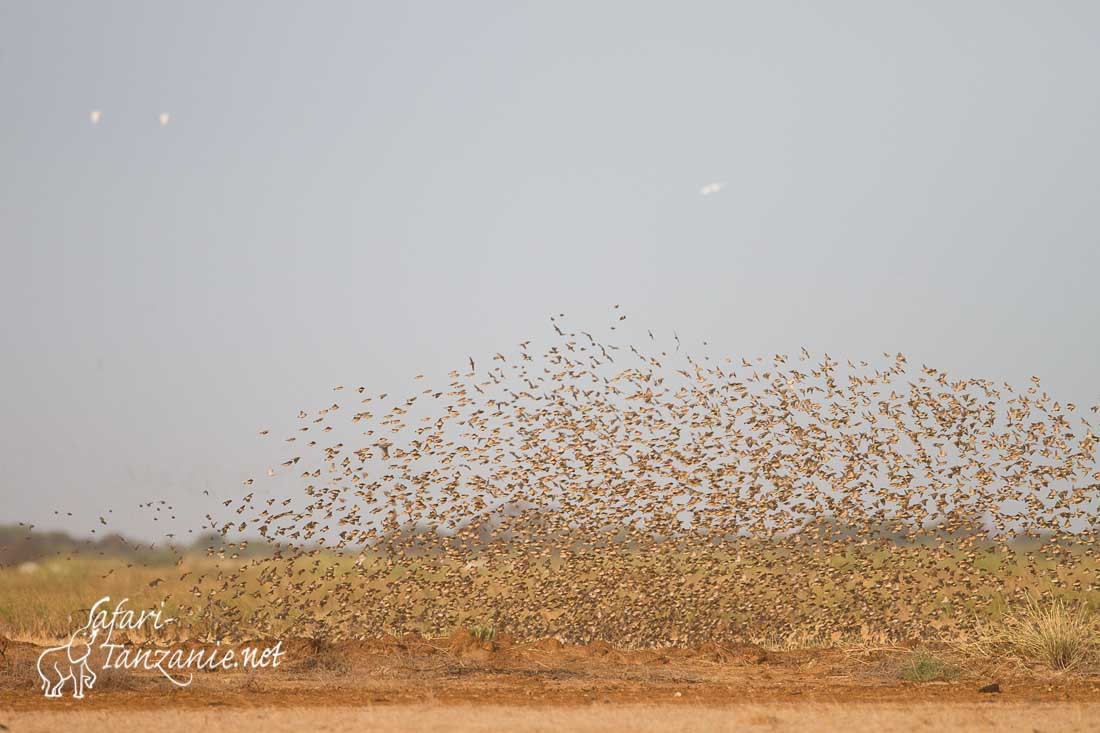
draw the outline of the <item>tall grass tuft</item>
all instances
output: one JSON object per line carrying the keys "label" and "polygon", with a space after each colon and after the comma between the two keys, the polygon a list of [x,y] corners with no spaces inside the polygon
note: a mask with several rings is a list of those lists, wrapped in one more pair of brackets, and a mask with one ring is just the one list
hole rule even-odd
{"label": "tall grass tuft", "polygon": [[1009,608],[997,626],[988,627],[977,644],[979,648],[994,656],[1011,656],[1027,661],[1043,663],[1056,670],[1071,670],[1095,660],[1100,650],[1100,625],[1096,616],[1083,604],[1069,604],[1058,598],[1041,600],[1028,595],[1022,607]]}
{"label": "tall grass tuft", "polygon": [[468,630],[471,635],[480,642],[485,643],[492,642],[496,637],[497,630],[494,624],[482,624],[480,623],[470,626]]}

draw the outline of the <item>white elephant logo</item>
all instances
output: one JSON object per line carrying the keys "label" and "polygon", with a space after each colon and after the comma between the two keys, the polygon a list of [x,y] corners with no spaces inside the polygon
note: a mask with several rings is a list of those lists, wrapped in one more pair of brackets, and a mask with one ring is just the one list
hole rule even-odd
{"label": "white elephant logo", "polygon": [[39,656],[37,666],[45,696],[49,698],[60,698],[66,682],[72,680],[74,699],[83,699],[85,689],[92,688],[97,678],[88,663],[98,629],[91,629],[91,619],[88,624],[75,631],[67,644],[46,649]]}

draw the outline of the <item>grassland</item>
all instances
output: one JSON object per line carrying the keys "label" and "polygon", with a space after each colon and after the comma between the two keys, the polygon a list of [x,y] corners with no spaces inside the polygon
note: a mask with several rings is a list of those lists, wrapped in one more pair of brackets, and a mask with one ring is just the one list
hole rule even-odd
{"label": "grassland", "polygon": [[[86,618],[86,610],[98,597],[129,598],[131,606],[151,608],[163,603],[164,614],[178,619],[170,634],[177,637],[248,636],[323,636],[333,640],[416,633],[439,638],[461,627],[484,626],[527,640],[556,636],[570,642],[606,641],[624,647],[654,646],[647,638],[631,638],[631,618],[641,607],[660,602],[658,588],[676,586],[679,595],[697,599],[696,604],[668,608],[667,643],[692,645],[708,641],[763,642],[775,646],[856,644],[973,639],[980,626],[998,621],[1010,607],[1038,597],[1056,598],[1090,612],[1100,608],[1100,565],[1090,553],[1065,551],[1058,559],[1035,554],[1024,545],[1012,551],[928,552],[918,546],[889,546],[871,549],[845,548],[828,553],[794,555],[786,549],[755,551],[755,565],[730,552],[717,553],[705,563],[676,550],[632,554],[626,549],[610,563],[583,557],[555,557],[545,564],[521,555],[498,555],[492,563],[459,563],[443,557],[404,557],[396,562],[376,552],[353,557],[321,552],[294,560],[219,557],[190,552],[173,563],[146,564],[123,557],[62,556],[0,569],[0,635],[39,642],[62,638]],[[343,625],[325,634],[323,609],[340,583],[362,605],[359,625]],[[320,612],[311,618],[270,613],[288,593],[315,599]],[[441,592],[465,595],[459,611],[445,615],[433,614],[433,602]],[[586,638],[571,638],[561,630],[587,614],[591,632]],[[844,613],[851,621],[843,632],[814,620]],[[960,574],[971,584],[963,589],[951,585]],[[596,595],[579,595],[574,588],[600,588]]]}

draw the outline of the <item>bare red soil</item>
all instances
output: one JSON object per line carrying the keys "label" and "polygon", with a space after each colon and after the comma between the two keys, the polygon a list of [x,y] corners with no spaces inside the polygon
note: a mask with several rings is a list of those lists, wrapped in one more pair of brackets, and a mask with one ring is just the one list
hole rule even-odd
{"label": "bare red soil", "polygon": [[[1011,671],[960,662],[946,681],[906,682],[898,674],[910,651],[903,648],[769,651],[754,646],[625,651],[601,643],[567,647],[552,639],[528,644],[513,644],[506,638],[483,643],[462,632],[449,639],[430,640],[417,637],[323,644],[297,639],[284,644],[285,656],[278,669],[198,673],[189,687],[175,687],[156,672],[105,670],[83,700],[43,698],[35,662],[40,649],[32,644],[9,642],[0,663],[0,711],[174,708],[332,707],[425,704],[457,704],[574,706],[596,703],[724,706],[751,703],[1019,703],[1100,701],[1100,675],[1058,673],[1015,666]],[[993,681],[1001,687],[997,694],[978,690]]]}

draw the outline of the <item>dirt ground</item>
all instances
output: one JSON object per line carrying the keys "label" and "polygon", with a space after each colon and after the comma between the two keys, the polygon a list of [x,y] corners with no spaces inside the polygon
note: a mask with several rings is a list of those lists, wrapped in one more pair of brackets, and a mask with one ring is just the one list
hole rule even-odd
{"label": "dirt ground", "polygon": [[910,704],[906,705],[863,703],[855,706],[832,704],[797,703],[764,705],[733,705],[724,707],[628,705],[557,706],[552,707],[407,705],[347,708],[257,708],[222,710],[112,711],[101,709],[68,713],[56,711],[19,712],[8,715],[10,731],[49,733],[110,730],[116,733],[190,733],[196,730],[261,730],[272,733],[314,731],[458,731],[462,733],[506,731],[572,731],[612,733],[623,731],[659,732],[696,731],[843,731],[850,733],[881,733],[921,731],[1023,731],[1027,733],[1059,731],[1095,731],[1100,723],[1100,705],[1072,704]]}
{"label": "dirt ground", "polygon": [[[620,651],[603,644],[569,648],[553,640],[515,646],[504,639],[485,644],[461,634],[448,640],[388,639],[330,645],[291,640],[280,668],[245,672],[202,672],[185,689],[173,686],[156,672],[104,671],[83,700],[43,698],[35,663],[40,647],[9,641],[0,660],[0,723],[12,731],[68,731],[90,729],[181,731],[214,724],[239,730],[667,730],[955,730],[1100,730],[1100,675],[1055,673],[1016,665],[992,669],[964,662],[949,662],[942,680],[904,682],[899,673],[913,653],[906,648],[772,651],[753,646],[639,651]],[[994,681],[1001,687],[997,694],[978,691]]]}

